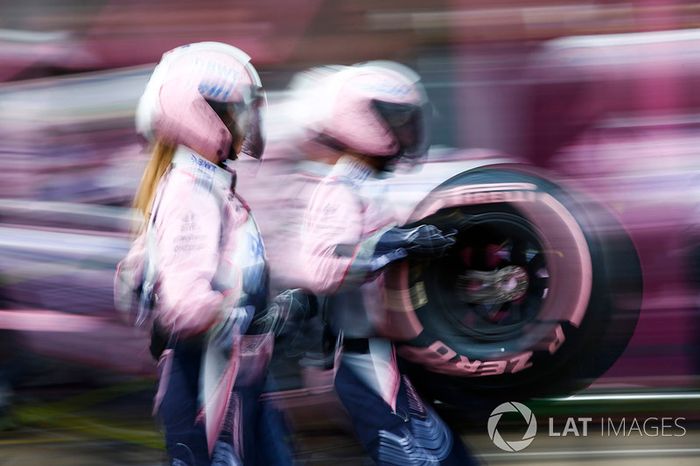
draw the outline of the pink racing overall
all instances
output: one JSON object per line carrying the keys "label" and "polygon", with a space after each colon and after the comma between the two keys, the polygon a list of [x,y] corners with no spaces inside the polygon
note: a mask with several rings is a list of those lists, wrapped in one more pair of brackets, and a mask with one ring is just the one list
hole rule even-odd
{"label": "pink racing overall", "polygon": [[[234,192],[235,173],[206,160],[184,146],[177,149],[170,169],[160,182],[148,231],[138,241],[118,272],[131,267],[145,253],[146,281],[155,282],[155,324],[167,342],[159,363],[161,373],[155,408],[164,426],[167,451],[173,465],[243,465],[292,464],[291,454],[284,443],[284,428],[269,421],[276,416],[270,406],[258,402],[271,352],[272,336],[243,336],[256,310],[265,305],[267,294],[267,267],[261,239],[248,208]],[[217,334],[227,316],[233,327],[232,331]]]}
{"label": "pink racing overall", "polygon": [[304,219],[302,256],[308,287],[314,292],[327,298],[328,319],[333,332],[343,337],[343,350],[335,380],[337,393],[352,419],[356,433],[368,454],[380,465],[447,465],[462,466],[476,464],[460,441],[429,406],[425,405],[416,393],[407,377],[399,372],[393,343],[377,335],[376,325],[381,315],[383,303],[383,273],[369,272],[366,266],[381,235],[397,225],[384,200],[379,183],[366,183],[375,175],[370,167],[351,156],[343,156],[319,185],[312,196]]}

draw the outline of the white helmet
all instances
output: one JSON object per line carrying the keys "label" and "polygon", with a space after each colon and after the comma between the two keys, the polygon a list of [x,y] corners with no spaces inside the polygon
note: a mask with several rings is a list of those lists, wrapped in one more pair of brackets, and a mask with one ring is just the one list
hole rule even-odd
{"label": "white helmet", "polygon": [[[250,62],[250,57],[238,48],[218,42],[200,42],[179,47],[165,53],[156,67],[139,102],[136,114],[136,131],[150,141],[158,139],[190,147],[204,157],[217,163],[230,157],[235,158],[235,151],[241,143],[241,152],[255,158],[260,158],[264,148],[264,141],[261,125],[261,113],[266,106],[266,99],[258,73]],[[229,121],[223,121],[221,115],[228,115]]]}

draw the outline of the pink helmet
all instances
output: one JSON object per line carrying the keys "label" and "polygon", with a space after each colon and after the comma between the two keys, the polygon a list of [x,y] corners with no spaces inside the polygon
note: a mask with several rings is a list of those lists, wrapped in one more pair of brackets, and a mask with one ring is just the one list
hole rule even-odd
{"label": "pink helmet", "polygon": [[139,102],[136,115],[137,132],[150,141],[160,139],[189,147],[208,159],[218,163],[235,154],[232,133],[216,111],[232,112],[236,127],[236,131],[242,139],[241,152],[255,158],[260,158],[264,148],[264,140],[261,127],[261,112],[267,104],[259,76],[250,62],[250,57],[236,47],[216,42],[200,42],[179,47],[165,53],[156,67]]}
{"label": "pink helmet", "polygon": [[393,62],[375,61],[337,69],[322,79],[322,99],[316,98],[322,108],[320,113],[308,125],[316,140],[339,150],[351,150],[365,155],[390,157],[401,156],[415,157],[425,153],[429,144],[429,123],[431,112],[425,92],[416,73],[404,66]]}

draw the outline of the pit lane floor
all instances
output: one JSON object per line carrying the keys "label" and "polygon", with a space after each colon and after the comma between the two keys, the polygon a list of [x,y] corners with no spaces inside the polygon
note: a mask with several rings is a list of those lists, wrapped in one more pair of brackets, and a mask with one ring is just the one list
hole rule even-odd
{"label": "pit lane floor", "polygon": [[[545,464],[550,466],[577,465],[587,465],[650,466],[654,465],[697,466],[700,462],[700,432],[694,431],[688,433],[682,440],[670,442],[665,439],[620,441],[620,439],[580,438],[563,441],[559,439],[549,439],[535,443],[523,451],[515,453],[498,452],[485,435],[466,435],[462,437],[485,464],[512,465],[532,465]],[[161,452],[157,449],[134,446],[121,442],[96,440],[66,432],[35,430],[24,430],[17,435],[7,436],[0,441],[0,465],[7,466],[34,465],[69,466],[110,466],[115,465],[154,466],[163,464]],[[365,457],[352,437],[344,432],[333,431],[323,434],[300,434],[297,439],[299,465],[362,466],[372,464]]]}
{"label": "pit lane floor", "polygon": [[[0,466],[39,465],[64,466],[153,466],[163,464],[162,442],[160,433],[150,415],[151,388],[149,383],[138,382],[110,387],[73,392],[68,396],[61,392],[23,394],[19,396],[11,418],[14,428],[0,431]],[[495,447],[486,432],[485,422],[480,427],[460,421],[460,415],[452,415],[450,420],[476,455],[486,464],[509,465],[628,465],[641,466],[652,465],[697,466],[700,462],[700,426],[692,416],[684,422],[685,432],[675,431],[676,436],[650,436],[637,434],[605,436],[596,428],[591,428],[588,436],[549,437],[546,415],[555,415],[554,431],[562,433],[566,416],[579,416],[586,411],[594,413],[589,404],[565,413],[545,408],[535,403],[533,410],[538,415],[538,434],[531,445],[517,453],[505,452]],[[362,466],[372,464],[363,454],[343,420],[336,415],[299,426],[295,439],[299,465],[342,466]],[[691,402],[681,396],[672,408],[658,401],[652,404],[659,415],[679,416],[691,411],[697,414],[697,395],[691,395]],[[504,430],[503,437],[509,439],[521,435],[517,430]],[[630,407],[625,415],[634,412],[636,417],[642,418],[637,404]],[[614,409],[608,404],[606,409],[611,413]],[[619,412],[619,399],[614,411]]]}

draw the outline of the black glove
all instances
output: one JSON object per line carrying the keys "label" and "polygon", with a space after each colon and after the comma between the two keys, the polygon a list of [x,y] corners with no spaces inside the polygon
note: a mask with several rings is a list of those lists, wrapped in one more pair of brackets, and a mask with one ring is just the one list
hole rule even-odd
{"label": "black glove", "polygon": [[[352,268],[363,270],[368,273],[373,274],[378,272],[391,263],[407,257],[407,251],[400,247],[392,248],[388,246],[378,251],[375,244],[375,248],[370,257],[357,257],[353,262]],[[336,246],[335,253],[342,257],[352,257],[357,247],[353,245],[341,244]]]}
{"label": "black glove", "polygon": [[170,336],[166,330],[161,327],[157,320],[154,320],[151,330],[151,338],[149,348],[150,353],[155,361],[158,361],[165,350],[169,341]]}
{"label": "black glove", "polygon": [[275,297],[269,305],[262,311],[256,314],[249,329],[249,333],[254,334],[261,334],[272,332],[277,337],[292,333],[298,332],[299,328],[309,319],[314,315],[317,309],[316,298],[312,295],[306,294],[302,289],[286,290]]}
{"label": "black glove", "polygon": [[233,347],[234,337],[242,334],[246,332],[252,320],[254,311],[254,307],[250,305],[235,307],[228,312],[226,318],[224,319],[211,330],[211,339],[210,343],[224,351],[229,355]]}
{"label": "black glove", "polygon": [[375,257],[390,254],[398,250],[405,250],[408,255],[420,257],[438,257],[442,255],[451,247],[455,244],[457,231],[452,229],[444,232],[432,225],[421,225],[414,228],[403,228],[395,227],[383,234],[379,240],[375,248]]}

